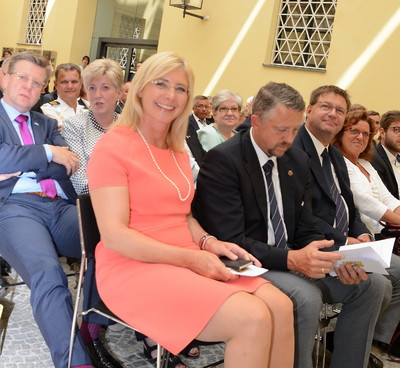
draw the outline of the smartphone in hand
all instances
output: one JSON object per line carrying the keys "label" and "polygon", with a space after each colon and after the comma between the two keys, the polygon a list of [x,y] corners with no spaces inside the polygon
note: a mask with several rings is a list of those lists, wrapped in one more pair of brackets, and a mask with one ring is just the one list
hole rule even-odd
{"label": "smartphone in hand", "polygon": [[219,259],[224,263],[226,267],[233,269],[233,270],[238,272],[242,271],[249,266],[253,264],[253,261],[249,260],[240,259],[240,258],[236,260],[232,260],[227,257],[224,256]]}

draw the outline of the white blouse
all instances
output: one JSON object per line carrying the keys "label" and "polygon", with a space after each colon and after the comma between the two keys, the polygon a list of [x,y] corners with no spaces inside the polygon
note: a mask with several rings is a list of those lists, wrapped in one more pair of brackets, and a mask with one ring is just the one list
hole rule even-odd
{"label": "white blouse", "polygon": [[368,173],[370,177],[370,182],[368,179],[361,171],[360,169],[349,160],[345,158],[350,180],[351,189],[353,194],[355,205],[360,213],[361,219],[373,235],[374,234],[380,233],[383,227],[379,224],[379,221],[388,209],[393,211],[400,206],[400,201],[395,198],[388,190],[382,181],[379,175],[370,162],[360,158],[359,162]]}

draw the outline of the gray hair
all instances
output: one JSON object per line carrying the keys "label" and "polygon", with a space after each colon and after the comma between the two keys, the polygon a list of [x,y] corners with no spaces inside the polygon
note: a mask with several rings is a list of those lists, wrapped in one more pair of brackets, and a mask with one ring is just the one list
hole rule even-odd
{"label": "gray hair", "polygon": [[303,98],[299,92],[292,87],[284,83],[269,82],[269,83],[260,88],[256,96],[254,97],[252,107],[252,113],[259,116],[262,116],[269,113],[271,111],[276,107],[279,102],[288,108],[297,111],[305,111],[305,102]]}
{"label": "gray hair", "polygon": [[16,66],[19,62],[24,60],[32,63],[46,70],[46,80],[43,82],[47,83],[49,81],[52,71],[51,67],[48,60],[44,57],[35,52],[31,51],[25,51],[18,53],[14,54],[10,59],[9,63],[9,67],[8,74],[14,73]]}
{"label": "gray hair", "polygon": [[212,108],[215,113],[222,102],[229,100],[234,100],[237,104],[239,108],[240,109],[241,109],[243,104],[243,100],[241,96],[238,94],[234,92],[227,89],[226,89],[219,91],[212,99]]}

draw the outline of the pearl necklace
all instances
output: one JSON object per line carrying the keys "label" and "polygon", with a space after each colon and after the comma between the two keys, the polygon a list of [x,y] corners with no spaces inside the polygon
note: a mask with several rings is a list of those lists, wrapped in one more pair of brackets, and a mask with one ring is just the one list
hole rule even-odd
{"label": "pearl necklace", "polygon": [[189,180],[183,172],[178,163],[175,156],[174,152],[171,150],[170,151],[174,161],[179,171],[182,175],[188,184],[188,194],[183,198],[181,194],[180,190],[176,184],[164,173],[158,164],[155,158],[147,141],[141,132],[138,128],[137,131],[144,142],[153,161],[158,170],[165,179],[174,186],[178,193],[179,198],[182,202],[186,201],[189,197],[191,193],[191,185]]}

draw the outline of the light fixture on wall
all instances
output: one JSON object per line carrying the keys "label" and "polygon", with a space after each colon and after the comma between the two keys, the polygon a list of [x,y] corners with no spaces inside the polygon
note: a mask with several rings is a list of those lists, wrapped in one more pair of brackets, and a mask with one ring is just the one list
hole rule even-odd
{"label": "light fixture on wall", "polygon": [[183,18],[186,15],[192,16],[203,20],[208,20],[210,16],[203,16],[193,13],[192,13],[187,10],[202,10],[203,0],[170,0],[168,5],[175,7],[182,9],[183,9]]}

